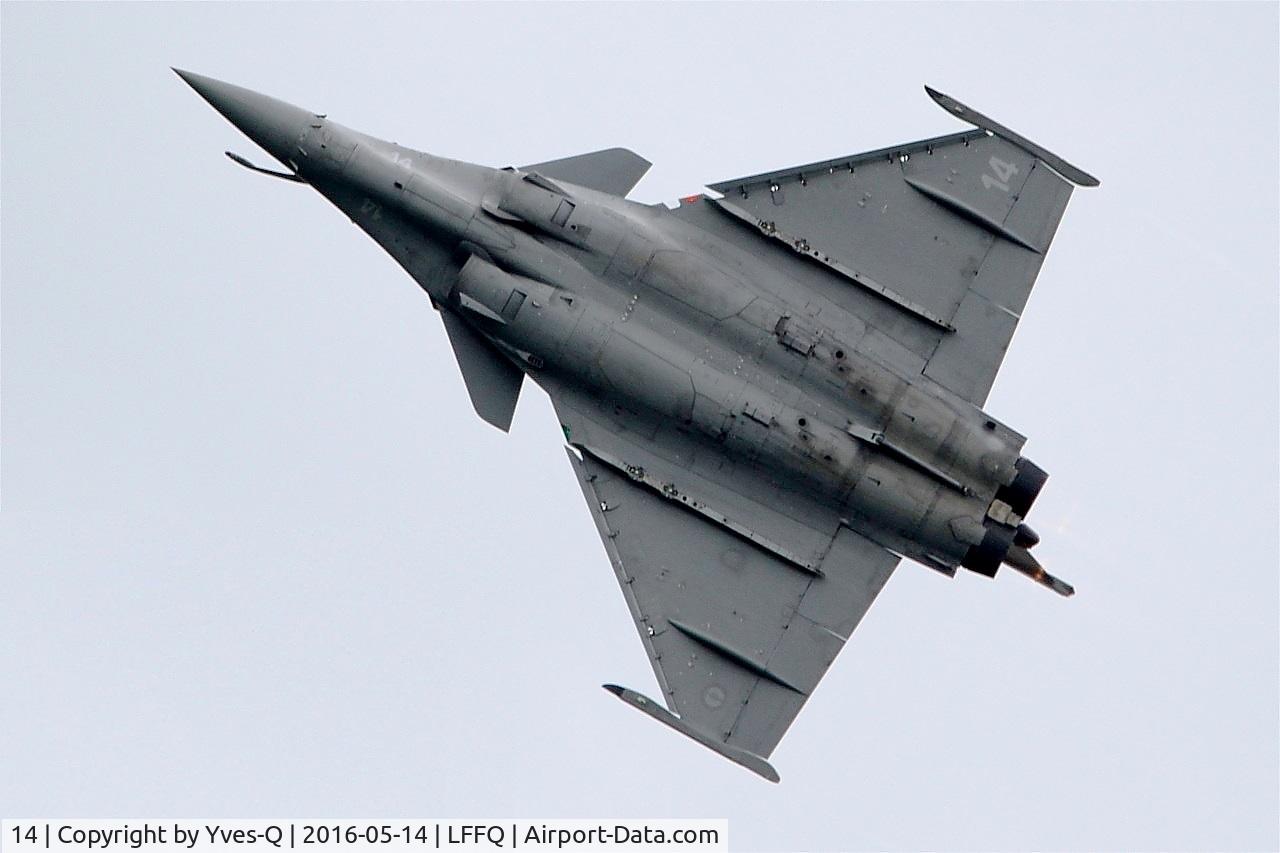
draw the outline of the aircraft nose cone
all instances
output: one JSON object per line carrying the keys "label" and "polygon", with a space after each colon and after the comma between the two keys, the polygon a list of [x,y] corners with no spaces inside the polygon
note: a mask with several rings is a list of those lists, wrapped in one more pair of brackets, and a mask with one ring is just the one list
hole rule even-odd
{"label": "aircraft nose cone", "polygon": [[225,82],[174,67],[175,73],[189,85],[205,100],[253,141],[287,167],[291,158],[296,160],[295,149],[299,138],[311,122],[315,121],[315,114],[286,102]]}

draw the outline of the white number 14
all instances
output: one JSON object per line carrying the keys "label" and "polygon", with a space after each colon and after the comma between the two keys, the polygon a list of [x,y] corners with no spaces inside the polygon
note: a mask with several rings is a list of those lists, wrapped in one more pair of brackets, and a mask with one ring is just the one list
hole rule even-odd
{"label": "white number 14", "polygon": [[1009,180],[1019,172],[1018,168],[1013,164],[993,156],[989,159],[989,165],[996,177],[985,173],[980,177],[985,188],[989,189],[996,187],[1005,192],[1009,191]]}

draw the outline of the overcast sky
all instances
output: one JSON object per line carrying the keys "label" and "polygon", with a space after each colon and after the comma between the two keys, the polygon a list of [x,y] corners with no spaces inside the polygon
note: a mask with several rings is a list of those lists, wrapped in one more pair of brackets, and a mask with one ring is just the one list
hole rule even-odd
{"label": "overcast sky", "polygon": [[[0,810],[5,816],[725,816],[734,849],[1277,849],[1280,748],[1277,511],[1278,191],[1277,5],[846,5],[832,6],[62,5],[2,3],[3,510],[0,516]],[[1026,453],[1053,474],[1030,519],[1044,538],[1037,555],[1079,591],[1064,601],[1007,570],[994,581],[903,564],[772,759],[784,779],[775,787],[624,706],[598,687],[607,680],[658,693],[542,392],[528,385],[508,436],[473,414],[439,320],[418,288],[377,246],[313,191],[238,169],[221,151],[261,155],[168,70],[172,64],[248,86],[419,149],[500,167],[622,144],[655,162],[633,197],[669,201],[711,182],[964,129],[923,94],[923,83],[952,94],[1101,178],[1101,188],[1076,191],[987,408],[1030,438]]]}

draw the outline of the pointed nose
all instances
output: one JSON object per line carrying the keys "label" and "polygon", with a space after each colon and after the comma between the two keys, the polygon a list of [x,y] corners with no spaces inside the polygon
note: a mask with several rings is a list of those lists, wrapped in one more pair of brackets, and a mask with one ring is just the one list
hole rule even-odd
{"label": "pointed nose", "polygon": [[189,85],[206,101],[254,142],[287,167],[297,156],[295,152],[299,139],[316,118],[314,113],[275,98],[199,74],[174,68],[175,73]]}

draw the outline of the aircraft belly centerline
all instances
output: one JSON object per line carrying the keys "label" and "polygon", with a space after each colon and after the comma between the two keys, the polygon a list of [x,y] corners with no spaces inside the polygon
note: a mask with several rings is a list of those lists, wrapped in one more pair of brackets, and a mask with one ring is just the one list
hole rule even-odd
{"label": "aircraft belly centerline", "polygon": [[[851,510],[872,515],[883,500],[878,491],[858,490],[866,482],[868,466],[878,465],[885,470],[903,468],[894,475],[897,482],[916,482],[915,472],[923,468],[929,483],[938,483],[967,498],[967,491],[908,456],[905,465],[894,455],[865,450],[843,424],[831,423],[802,398],[798,403],[785,400],[753,379],[728,372],[691,353],[661,356],[643,342],[652,332],[639,336],[619,330],[620,323],[596,323],[594,332],[585,312],[578,320],[573,336],[585,341],[584,334],[599,343],[581,348],[580,353],[594,349],[593,369],[574,371],[562,364],[552,369],[604,401],[622,389],[631,401],[660,417],[675,415],[696,430],[701,441],[709,446],[733,448],[774,472],[788,488],[801,492],[817,492],[838,505],[851,505]],[[679,373],[689,382],[689,398],[659,393],[632,376],[609,375],[609,364],[640,364],[648,357],[655,370],[660,363],[670,372],[680,360],[693,368]],[[908,516],[914,523],[896,528],[898,533],[910,536],[930,509],[924,505]],[[624,340],[629,354],[602,364],[602,354],[621,346]],[[960,543],[949,535],[933,547],[946,552],[955,552]],[[973,505],[962,509],[980,517],[986,506]],[[923,495],[929,490],[917,484],[916,492]],[[856,506],[866,498],[873,506]],[[937,501],[930,495],[927,499],[930,506]],[[492,333],[501,338],[503,329]]]}
{"label": "aircraft belly centerline", "polygon": [[[698,324],[708,335],[723,337],[721,343],[732,351],[755,350],[757,367],[789,377],[794,387],[825,399],[847,416],[850,422],[864,422],[887,429],[901,397],[916,377],[906,376],[864,352],[856,342],[842,339],[832,330],[823,327],[810,333],[817,337],[813,350],[801,357],[784,344],[753,346],[762,336],[777,337],[759,317],[803,315],[803,306],[789,306],[771,296],[755,295],[735,313],[718,322]],[[1002,460],[993,474],[990,465],[961,457],[960,434],[976,433],[975,417],[963,418],[955,408],[939,397],[928,395],[932,407],[952,422],[949,435],[930,442],[921,441],[917,434],[900,431],[896,438],[902,445],[956,479],[978,479],[973,488],[980,491],[992,491],[1012,477],[1011,466],[1017,454],[1015,449],[1005,447]],[[874,411],[860,405],[866,397],[855,389],[854,377],[861,377],[886,390],[888,396],[880,413],[884,421],[877,423]],[[687,320],[690,313],[701,314],[694,309],[687,313],[669,311],[672,318]],[[644,288],[642,280],[632,286]],[[983,422],[986,413],[978,412]]]}
{"label": "aircraft belly centerline", "polygon": [[[692,426],[709,439],[740,450],[773,470],[796,490],[815,490],[842,505],[867,500],[894,519],[895,531],[908,537],[921,531],[929,506],[910,512],[885,500],[886,491],[866,481],[868,467],[875,465],[906,468],[892,479],[896,483],[913,482],[912,474],[919,473],[962,496],[993,493],[998,484],[967,485],[935,462],[936,447],[919,455],[915,432],[898,428],[896,442],[881,450],[883,458],[862,459],[847,427],[869,420],[845,398],[834,409],[845,417],[846,424],[830,424],[809,396],[813,383],[802,380],[809,357],[800,358],[795,346],[764,346],[764,358],[755,358],[753,374],[788,378],[771,389],[744,376],[737,393],[725,400],[708,389],[732,386],[735,378],[701,357],[692,343],[667,354],[656,351],[671,340],[656,330],[664,321],[682,329],[685,341],[703,341],[705,348],[731,353],[744,333],[724,338],[727,320],[707,322],[703,313],[681,301],[646,300],[644,310],[634,315],[641,293],[632,292],[621,315],[599,306],[598,298],[612,292],[614,301],[629,290],[643,290],[639,281],[629,288],[586,271],[560,248],[519,233],[547,253],[564,259],[568,267],[580,270],[580,297],[587,308],[559,338],[541,344],[527,339],[506,342],[519,351],[537,354],[533,370],[543,369],[556,352],[569,356],[573,338],[591,342],[576,354],[588,357],[587,367],[572,378],[602,396],[620,395],[661,416],[672,416]],[[842,359],[855,374],[876,378],[888,395],[884,417],[892,419],[911,384],[854,349]],[[764,430],[738,418],[734,406],[738,397],[774,411]],[[943,536],[934,549],[955,553],[957,544],[946,525],[933,525]],[[496,337],[523,331],[514,326],[486,332]],[[586,330],[582,323],[595,310],[597,330]],[[504,254],[513,251],[505,239],[492,249]],[[665,378],[660,382],[642,381],[645,373]],[[698,367],[694,370],[679,370],[677,361]],[[495,221],[496,230],[512,229],[511,225]],[[574,372],[566,360],[556,370]],[[965,508],[980,516],[985,507]],[[635,370],[647,358],[649,367]],[[883,431],[894,425],[880,422]],[[700,398],[711,405],[696,406]],[[920,394],[922,404],[932,399]]]}

